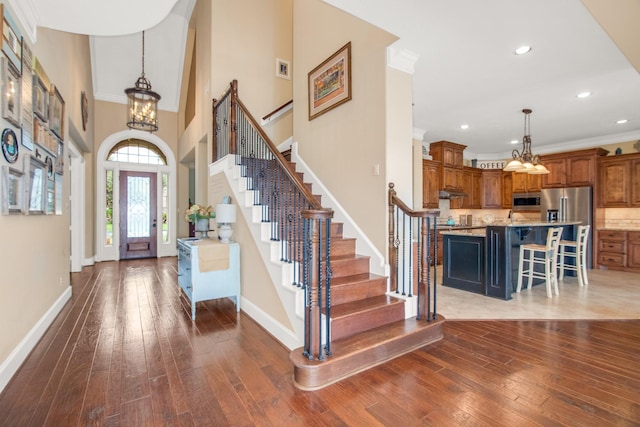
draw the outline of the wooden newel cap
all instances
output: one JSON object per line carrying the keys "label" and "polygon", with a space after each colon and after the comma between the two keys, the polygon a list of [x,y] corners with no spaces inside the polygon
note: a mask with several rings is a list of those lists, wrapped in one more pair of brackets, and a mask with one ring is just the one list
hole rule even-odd
{"label": "wooden newel cap", "polygon": [[333,218],[334,211],[331,209],[318,209],[316,210],[303,210],[301,213],[301,217],[305,219],[326,219]]}

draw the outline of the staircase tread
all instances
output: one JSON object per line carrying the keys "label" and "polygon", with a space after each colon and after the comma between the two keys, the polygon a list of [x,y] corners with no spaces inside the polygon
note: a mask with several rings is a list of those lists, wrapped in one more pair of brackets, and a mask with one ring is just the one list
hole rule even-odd
{"label": "staircase tread", "polygon": [[379,280],[384,279],[385,281],[387,277],[378,275],[371,273],[364,273],[355,275],[348,276],[344,276],[331,279],[331,287],[340,286],[370,281]]}
{"label": "staircase tread", "polygon": [[389,306],[397,304],[404,304],[404,301],[389,295],[379,295],[350,302],[334,305],[331,306],[331,318],[333,319],[379,308],[383,306]]}
{"label": "staircase tread", "polygon": [[356,260],[369,259],[370,257],[365,255],[355,254],[344,254],[346,255],[331,256],[331,261],[337,261],[352,260]]}
{"label": "staircase tread", "polygon": [[301,348],[295,349],[291,352],[289,357],[294,366],[294,383],[296,387],[305,390],[316,390],[415,350],[443,339],[442,327],[445,321],[443,317],[439,315],[433,321],[429,322],[424,319],[418,320],[414,318],[397,321],[351,336],[332,341],[331,348],[332,354],[323,360],[314,359],[310,360],[304,355]]}
{"label": "staircase tread", "polygon": [[434,324],[445,321],[443,317],[438,315],[436,321],[428,322],[424,319],[420,320],[413,318],[405,319],[386,324],[370,330],[364,331],[358,334],[336,340],[331,343],[333,354],[346,354],[369,347],[374,347],[384,341],[390,340],[404,335],[411,334],[424,329],[432,327]]}

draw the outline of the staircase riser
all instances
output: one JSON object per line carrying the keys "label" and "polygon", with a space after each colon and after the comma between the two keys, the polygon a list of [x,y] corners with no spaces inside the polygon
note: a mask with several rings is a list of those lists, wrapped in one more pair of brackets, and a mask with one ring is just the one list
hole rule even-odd
{"label": "staircase riser", "polygon": [[350,259],[338,260],[332,259],[331,263],[332,277],[340,277],[369,273],[369,258],[365,257],[364,258]]}
{"label": "staircase riser", "polygon": [[335,319],[332,318],[331,327],[331,334],[332,340],[336,340],[354,335],[358,333],[372,329],[386,324],[404,319],[404,306],[402,302],[396,304],[381,306],[380,308],[371,310],[365,312],[355,313],[343,318]]}
{"label": "staircase riser", "polygon": [[386,278],[381,278],[368,281],[360,282],[332,287],[331,292],[331,304],[335,306],[336,305],[360,300],[371,297],[385,294],[387,286],[386,283]]}

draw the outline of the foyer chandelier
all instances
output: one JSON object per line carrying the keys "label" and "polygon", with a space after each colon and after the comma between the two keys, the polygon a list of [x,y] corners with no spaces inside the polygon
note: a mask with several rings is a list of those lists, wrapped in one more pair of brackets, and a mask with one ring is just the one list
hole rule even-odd
{"label": "foyer chandelier", "polygon": [[143,30],[142,35],[142,71],[141,75],[137,80],[133,88],[129,88],[125,89],[128,99],[128,109],[127,126],[131,129],[136,129],[146,131],[153,132],[158,130],[157,117],[157,104],[161,97],[158,93],[152,91],[152,87],[150,81],[145,77],[144,66],[144,38],[145,34]]}
{"label": "foyer chandelier", "polygon": [[548,174],[549,170],[542,164],[538,155],[533,155],[531,151],[530,120],[529,116],[533,111],[530,109],[523,109],[522,111],[525,115],[524,127],[523,146],[521,153],[516,149],[513,150],[512,155],[513,159],[504,167],[503,171],[513,171],[521,173],[538,174]]}

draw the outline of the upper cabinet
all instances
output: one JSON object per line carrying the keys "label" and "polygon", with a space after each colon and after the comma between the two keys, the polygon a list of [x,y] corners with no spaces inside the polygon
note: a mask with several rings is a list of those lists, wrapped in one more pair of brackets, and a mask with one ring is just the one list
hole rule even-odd
{"label": "upper cabinet", "polygon": [[625,155],[603,157],[599,159],[600,185],[599,198],[598,202],[600,207],[640,207],[640,154],[629,154]]}
{"label": "upper cabinet", "polygon": [[441,179],[440,181],[441,189],[450,190],[462,191],[464,183],[463,162],[463,153],[466,146],[447,141],[430,142],[429,148],[429,152],[433,160],[441,163]]}
{"label": "upper cabinet", "polygon": [[441,167],[440,162],[423,159],[423,167],[422,165],[423,172],[422,176],[423,186],[423,209],[439,208],[440,172]]}
{"label": "upper cabinet", "polygon": [[515,172],[511,172],[512,176],[512,193],[535,192],[539,192],[541,188],[542,182],[542,175],[536,174],[521,173]]}
{"label": "upper cabinet", "polygon": [[484,170],[482,174],[482,208],[498,209],[502,207],[502,178],[503,170]]}
{"label": "upper cabinet", "polygon": [[542,162],[551,173],[542,175],[542,188],[553,188],[587,186],[594,186],[596,182],[597,173],[597,162],[598,158],[608,155],[608,151],[601,148],[590,149],[546,155],[542,156]]}

